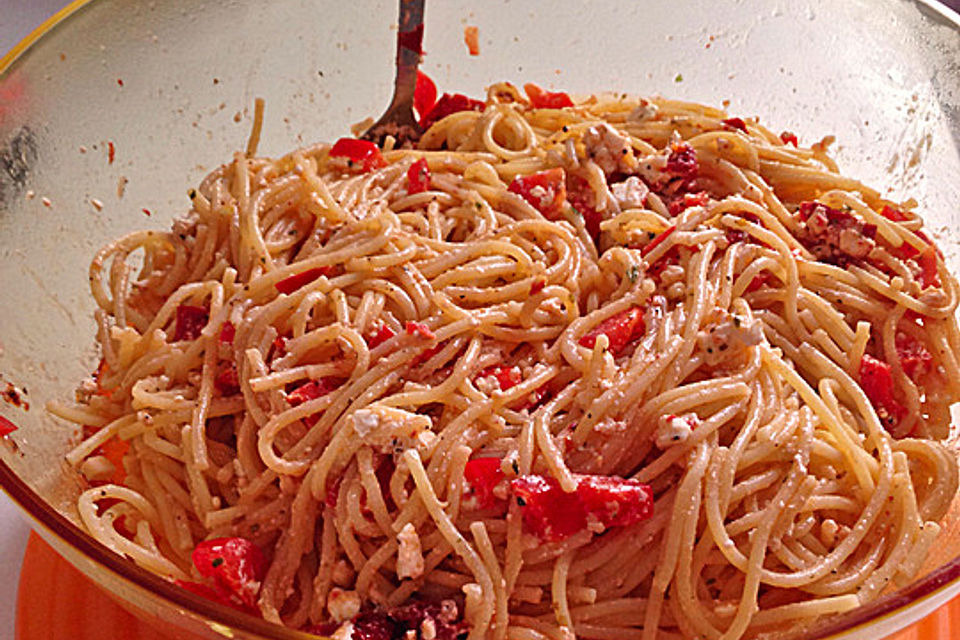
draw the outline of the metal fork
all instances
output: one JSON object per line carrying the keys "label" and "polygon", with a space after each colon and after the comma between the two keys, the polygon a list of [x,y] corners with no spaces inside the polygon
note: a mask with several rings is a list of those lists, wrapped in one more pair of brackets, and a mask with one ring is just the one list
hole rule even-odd
{"label": "metal fork", "polygon": [[396,71],[394,92],[391,104],[386,111],[361,137],[381,146],[388,135],[396,138],[398,147],[411,147],[419,139],[422,131],[413,114],[413,106],[417,75],[422,49],[424,4],[426,0],[399,0],[399,26],[397,38]]}

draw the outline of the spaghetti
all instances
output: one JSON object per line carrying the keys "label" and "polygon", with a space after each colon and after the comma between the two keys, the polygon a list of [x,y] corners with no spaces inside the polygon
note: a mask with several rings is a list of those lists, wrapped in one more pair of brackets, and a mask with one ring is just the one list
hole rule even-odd
{"label": "spaghetti", "polygon": [[415,149],[379,148],[353,138],[305,148],[275,160],[239,153],[191,192],[192,208],[169,232],[135,232],[102,248],[89,270],[103,363],[72,405],[52,405],[51,411],[84,427],[88,436],[68,456],[92,484],[78,502],[83,523],[102,543],[187,588],[281,624],[341,638],[643,639],[752,637],[851,609],[916,575],[957,489],[957,461],[945,446],[950,406],[960,395],[958,287],[914,211],[841,174],[824,149],[709,107],[670,100],[593,96],[575,103],[565,94],[491,86],[485,102],[445,94],[425,120],[430,126]]}

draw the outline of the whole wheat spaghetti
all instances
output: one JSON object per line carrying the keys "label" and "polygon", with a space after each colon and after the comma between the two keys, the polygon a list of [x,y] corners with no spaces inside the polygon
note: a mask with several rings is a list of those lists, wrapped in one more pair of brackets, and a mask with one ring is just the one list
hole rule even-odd
{"label": "whole wheat spaghetti", "polygon": [[528,85],[526,98],[508,83],[491,87],[485,102],[444,95],[416,149],[378,148],[354,139],[302,148],[276,160],[240,153],[191,191],[192,207],[168,232],[135,232],[102,248],[89,269],[103,363],[72,404],[50,410],[84,427],[88,436],[67,457],[91,483],[78,502],[84,525],[102,543],[194,591],[284,625],[343,638],[643,639],[751,637],[850,609],[915,576],[957,489],[957,461],[945,446],[951,405],[959,395],[957,286],[910,203],[894,203],[839,171],[821,143],[809,147],[711,107],[662,99],[593,96],[578,102]]}

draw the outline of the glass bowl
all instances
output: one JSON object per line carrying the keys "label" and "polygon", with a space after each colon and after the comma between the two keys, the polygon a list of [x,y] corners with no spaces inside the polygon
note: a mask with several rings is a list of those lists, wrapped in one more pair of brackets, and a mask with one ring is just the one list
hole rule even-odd
{"label": "glass bowl", "polygon": [[[375,1],[243,0],[139,2],[135,0],[74,2],[0,61],[0,272],[5,302],[0,310],[0,383],[21,389],[31,408],[3,405],[0,412],[21,427],[0,450],[0,484],[30,517],[34,528],[69,561],[142,618],[210,638],[309,638],[192,596],[106,550],[79,529],[74,500],[80,487],[62,457],[76,433],[44,412],[46,402],[70,397],[77,382],[94,367],[92,303],[86,281],[90,257],[106,241],[136,228],[165,228],[188,208],[187,189],[246,143],[255,96],[267,100],[260,152],[274,156],[311,141],[337,139],[354,123],[384,110],[392,91],[396,3]],[[836,134],[836,155],[847,172],[897,198],[915,197],[955,271],[960,268],[960,151],[960,17],[936,3],[898,0],[812,1],[759,0],[731,3],[601,1],[574,3],[457,0],[428,3],[424,68],[442,88],[479,96],[491,81],[531,82],[576,93],[610,90],[670,96],[717,105],[728,99],[730,113],[759,117],[773,128],[794,130],[806,141]],[[879,638],[911,623],[960,592],[960,504],[953,505],[944,533],[918,581],[865,607],[796,632],[795,637]],[[470,57],[462,37],[466,24],[479,27],[480,55]]]}

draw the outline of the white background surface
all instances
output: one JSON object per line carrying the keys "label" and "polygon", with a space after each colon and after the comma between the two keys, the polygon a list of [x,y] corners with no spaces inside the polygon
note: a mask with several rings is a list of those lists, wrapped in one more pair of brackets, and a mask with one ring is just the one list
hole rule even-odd
{"label": "white background surface", "polygon": [[[5,493],[0,492],[0,593],[4,594],[0,599],[0,640],[13,639],[16,598],[11,596],[16,592],[23,554],[29,530],[26,519]],[[4,54],[48,17],[65,5],[65,0],[0,0],[0,57]]]}

